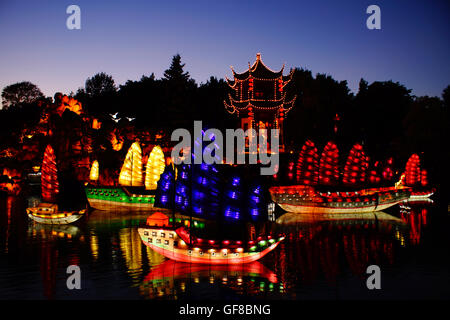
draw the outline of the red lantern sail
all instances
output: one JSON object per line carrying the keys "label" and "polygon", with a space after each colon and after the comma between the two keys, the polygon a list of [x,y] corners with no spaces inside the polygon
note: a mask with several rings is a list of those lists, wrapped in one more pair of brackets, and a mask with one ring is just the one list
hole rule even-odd
{"label": "red lantern sail", "polygon": [[386,181],[392,181],[394,175],[392,166],[393,164],[393,159],[391,158],[389,158],[386,163],[385,167],[383,168],[382,175],[382,179]]}
{"label": "red lantern sail", "polygon": [[56,158],[55,153],[50,144],[46,148],[41,169],[41,179],[42,197],[44,201],[49,202],[56,202],[56,198],[59,192],[59,185],[58,181],[57,174]]}
{"label": "red lantern sail", "polygon": [[368,166],[368,159],[365,154],[361,145],[357,143],[353,147],[350,152],[345,165],[344,169],[343,182],[344,184],[353,185],[364,183],[366,178],[366,173]]}
{"label": "red lantern sail", "polygon": [[427,186],[428,184],[428,174],[426,170],[422,170],[421,173],[421,185],[423,186]]}
{"label": "red lantern sail", "polygon": [[295,164],[293,160],[289,162],[288,167],[287,177],[288,181],[293,181],[294,179],[294,170]]}
{"label": "red lantern sail", "polygon": [[312,141],[307,140],[300,153],[297,164],[296,168],[297,178],[297,182],[301,184],[308,185],[313,185],[317,184],[318,180],[318,158],[317,149]]}
{"label": "red lantern sail", "polygon": [[339,152],[336,144],[330,141],[324,148],[321,156],[319,170],[319,180],[321,184],[326,185],[333,185],[338,183],[339,179],[339,169],[338,165],[339,157]]}
{"label": "red lantern sail", "polygon": [[409,159],[406,165],[406,174],[405,181],[407,186],[414,186],[421,182],[420,160],[418,155],[417,154],[413,154]]}
{"label": "red lantern sail", "polygon": [[377,160],[368,172],[368,181],[372,184],[376,184],[380,183],[381,179],[380,175],[379,174],[379,163]]}

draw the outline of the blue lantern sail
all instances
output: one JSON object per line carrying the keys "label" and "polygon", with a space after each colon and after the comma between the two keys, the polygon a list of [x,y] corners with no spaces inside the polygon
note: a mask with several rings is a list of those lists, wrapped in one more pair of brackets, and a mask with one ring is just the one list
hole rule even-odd
{"label": "blue lantern sail", "polygon": [[263,215],[267,209],[267,205],[266,200],[264,196],[265,194],[265,190],[261,184],[251,184],[248,189],[247,204],[246,208],[247,208],[248,215],[251,220],[256,220],[261,219]]}
{"label": "blue lantern sail", "polygon": [[165,171],[161,174],[160,179],[157,184],[157,189],[155,195],[155,202],[154,206],[162,208],[173,208],[174,186],[175,185],[174,181],[175,175],[173,170],[171,166],[166,166]]}
{"label": "blue lantern sail", "polygon": [[174,208],[182,213],[189,214],[190,207],[191,177],[192,173],[191,166],[192,165],[182,164],[177,167],[178,171],[178,177],[175,183],[175,195]]}
{"label": "blue lantern sail", "polygon": [[[266,190],[258,180],[248,167],[225,166],[220,164],[194,164],[195,155],[193,154],[191,164],[181,164],[176,166],[177,178],[171,166],[166,167],[158,183],[155,200],[155,207],[169,208],[186,215],[191,215],[204,218],[223,219],[230,221],[239,221],[258,220],[266,216],[267,204],[265,198]],[[194,141],[197,146],[201,145],[204,152],[209,146],[203,147],[203,141]],[[210,136],[209,141],[214,143],[214,136]]]}
{"label": "blue lantern sail", "polygon": [[196,215],[213,218],[218,216],[220,211],[220,173],[216,164],[209,164],[201,163],[203,164],[194,165],[193,172],[194,177],[192,187],[192,211],[194,215]]}
{"label": "blue lantern sail", "polygon": [[224,201],[223,214],[226,219],[231,219],[238,220],[242,218],[243,210],[243,199],[245,194],[244,191],[243,183],[240,176],[234,173],[230,178],[225,188],[224,197]]}

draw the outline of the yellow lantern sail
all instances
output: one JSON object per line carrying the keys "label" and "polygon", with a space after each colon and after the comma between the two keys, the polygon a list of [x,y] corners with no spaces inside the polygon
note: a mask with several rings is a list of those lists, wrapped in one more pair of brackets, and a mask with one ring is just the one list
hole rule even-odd
{"label": "yellow lantern sail", "polygon": [[125,186],[143,186],[142,161],[142,152],[138,142],[134,142],[131,146],[128,151],[123,165],[119,177],[119,184]]}
{"label": "yellow lantern sail", "polygon": [[152,150],[149,156],[146,167],[145,188],[148,190],[157,190],[157,183],[160,179],[160,175],[164,172],[165,166],[165,159],[164,154],[160,146],[155,146]]}
{"label": "yellow lantern sail", "polygon": [[97,160],[95,160],[92,165],[90,173],[90,180],[94,180],[94,181],[98,180],[99,176],[99,164]]}

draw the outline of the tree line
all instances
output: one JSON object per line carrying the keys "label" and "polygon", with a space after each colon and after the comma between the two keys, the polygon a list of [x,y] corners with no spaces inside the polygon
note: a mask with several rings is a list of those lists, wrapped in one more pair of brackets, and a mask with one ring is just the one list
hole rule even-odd
{"label": "tree line", "polygon": [[[311,139],[320,147],[330,140],[334,140],[345,154],[356,141],[362,143],[368,154],[379,159],[392,156],[405,162],[411,153],[418,153],[437,178],[442,173],[438,170],[446,170],[449,154],[445,139],[449,123],[450,85],[444,89],[441,97],[415,96],[402,84],[392,81],[376,81],[370,84],[364,79],[360,80],[358,92],[354,95],[348,87],[347,81],[336,81],[332,76],[324,74],[313,75],[310,70],[296,68],[288,88],[289,95],[298,95],[295,106],[288,114],[285,121],[286,145],[299,150],[307,138]],[[178,54],[172,58],[171,64],[159,80],[154,74],[144,75],[137,81],[129,80],[122,85],[117,85],[111,75],[101,72],[87,79],[84,86],[70,95],[82,102],[84,111],[104,121],[110,121],[110,114],[118,113],[119,117],[135,118],[133,125],[140,128],[157,128],[168,130],[182,127],[190,128],[195,120],[202,120],[204,126],[222,129],[239,127],[237,117],[226,113],[223,103],[230,89],[224,80],[212,77],[204,83],[199,84],[192,78]],[[14,132],[38,120],[39,106],[49,102],[52,98],[45,98],[36,85],[26,82],[6,86],[2,91],[3,108],[0,112],[1,137],[3,141]]]}

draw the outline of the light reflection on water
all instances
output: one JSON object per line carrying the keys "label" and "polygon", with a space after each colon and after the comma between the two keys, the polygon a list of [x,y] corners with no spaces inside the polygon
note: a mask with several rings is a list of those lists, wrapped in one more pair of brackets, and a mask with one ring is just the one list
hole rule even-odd
{"label": "light reflection on water", "polygon": [[[389,214],[383,212],[352,216],[333,215],[317,217],[309,215],[286,214],[278,219],[278,223],[268,222],[254,229],[286,233],[286,238],[275,250],[259,261],[247,265],[229,266],[214,266],[180,263],[169,260],[142,244],[136,227],[145,222],[150,213],[138,213],[94,211],[77,224],[61,226],[40,225],[27,219],[25,212],[25,201],[9,197],[0,199],[0,298],[7,299],[215,299],[234,299],[239,297],[269,299],[304,299],[369,298],[376,297],[365,288],[366,269],[369,264],[376,264],[389,271],[387,280],[382,283],[387,287],[401,287],[403,271],[420,265],[416,272],[430,274],[437,279],[448,279],[448,273],[441,271],[449,259],[436,260],[432,268],[421,266],[421,250],[428,249],[427,244],[422,246],[424,234],[429,235],[428,244],[433,243],[433,233],[427,231],[436,211],[428,204],[404,206],[401,210],[397,205]],[[80,265],[82,272],[82,290],[72,292],[66,288],[66,267],[73,264]],[[420,263],[410,264],[411,257]],[[444,286],[437,291],[448,293]]]}

